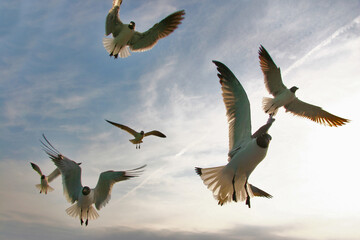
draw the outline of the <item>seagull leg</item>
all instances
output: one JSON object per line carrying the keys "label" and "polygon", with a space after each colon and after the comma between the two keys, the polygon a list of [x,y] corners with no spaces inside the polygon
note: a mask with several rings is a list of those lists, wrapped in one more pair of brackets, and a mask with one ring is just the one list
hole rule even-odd
{"label": "seagull leg", "polygon": [[244,185],[247,197],[246,198],[246,205],[248,205],[249,209],[251,207],[250,204],[250,198],[247,188],[247,181],[246,179],[245,185]]}
{"label": "seagull leg", "polygon": [[233,201],[237,202],[236,194],[235,185],[235,174],[232,180],[233,190],[233,196],[232,197]]}
{"label": "seagull leg", "polygon": [[89,209],[88,207],[87,214],[87,218],[85,224],[87,227],[88,223],[88,215]]}
{"label": "seagull leg", "polygon": [[80,221],[81,225],[83,225],[83,221],[84,222],[82,218],[82,209],[81,207],[80,217]]}

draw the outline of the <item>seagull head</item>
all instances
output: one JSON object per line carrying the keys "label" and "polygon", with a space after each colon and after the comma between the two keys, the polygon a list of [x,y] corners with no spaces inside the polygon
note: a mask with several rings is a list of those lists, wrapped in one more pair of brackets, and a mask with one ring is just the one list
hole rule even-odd
{"label": "seagull head", "polygon": [[86,196],[87,195],[90,193],[91,189],[87,186],[85,186],[84,188],[83,186],[82,193],[82,194]]}
{"label": "seagull head", "polygon": [[136,29],[135,28],[135,22],[131,21],[129,25],[127,26],[132,30]]}
{"label": "seagull head", "polygon": [[267,133],[263,133],[265,134],[261,134],[256,140],[258,146],[262,148],[267,148],[269,144],[272,139],[272,137]]}
{"label": "seagull head", "polygon": [[294,86],[290,88],[290,90],[293,94],[294,93],[298,90],[298,87]]}

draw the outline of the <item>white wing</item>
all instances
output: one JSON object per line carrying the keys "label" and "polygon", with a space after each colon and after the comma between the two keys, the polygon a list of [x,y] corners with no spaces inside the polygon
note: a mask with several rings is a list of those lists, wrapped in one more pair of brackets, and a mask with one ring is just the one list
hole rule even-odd
{"label": "white wing", "polygon": [[93,190],[94,190],[94,200],[96,208],[99,210],[103,207],[110,201],[112,188],[115,183],[120,181],[127,180],[127,179],[139,176],[143,171],[143,168],[147,165],[145,165],[138,168],[132,170],[124,171],[114,171],[110,170],[110,171],[103,172],[100,174],[98,182],[96,186]]}
{"label": "white wing", "polygon": [[122,29],[123,25],[119,17],[119,12],[120,6],[122,1],[114,0],[113,2],[113,6],[110,10],[106,18],[105,29],[105,35],[107,36],[111,34],[112,33],[114,37],[116,37]]}
{"label": "white wing", "polygon": [[280,92],[288,88],[284,85],[282,81],[280,68],[278,68],[264,47],[261,44],[259,51],[259,56],[260,64],[262,71],[264,75],[264,82],[267,89],[269,93],[275,96]]}
{"label": "white wing", "polygon": [[48,155],[52,160],[60,171],[62,175],[63,191],[66,198],[69,202],[73,203],[78,200],[78,196],[83,187],[81,183],[81,169],[77,163],[71,160],[64,156],[56,149],[52,145],[47,139],[43,133],[43,137],[46,142],[40,141],[43,145],[43,149]]}
{"label": "white wing", "polygon": [[55,178],[59,176],[61,172],[60,171],[57,167],[49,176],[48,174],[48,182],[50,182],[54,180]]}
{"label": "white wing", "polygon": [[320,107],[313,105],[307,103],[302,101],[297,98],[296,97],[293,101],[288,104],[284,106],[287,112],[288,111],[289,111],[295,115],[307,118],[315,122],[326,125],[331,126],[335,126],[335,127],[344,125],[345,123],[349,122],[349,120],[334,115],[324,110]]}
{"label": "white wing", "polygon": [[223,100],[225,104],[229,126],[229,151],[240,146],[245,141],[249,141],[251,138],[251,125],[250,108],[250,104],[246,93],[242,86],[237,79],[233,73],[223,64],[217,61],[213,61],[216,65],[219,72],[218,77],[220,78],[220,82],[222,91]]}
{"label": "white wing", "polygon": [[34,163],[30,162],[33,169],[37,172],[38,172],[38,173],[41,177],[43,175],[41,170],[38,165],[37,165]]}
{"label": "white wing", "polygon": [[66,198],[69,202],[73,203],[78,200],[79,193],[80,193],[83,187],[81,183],[81,169],[77,163],[63,156],[59,156],[61,157],[52,158],[53,161],[58,168],[59,168],[62,175],[63,191]]}
{"label": "white wing", "polygon": [[170,15],[155,25],[147,31],[143,33],[135,32],[133,36],[129,42],[129,46],[132,51],[146,51],[151,49],[156,44],[158,40],[167,36],[175,30],[184,18],[183,15],[185,15],[185,11],[181,10],[174,13]]}

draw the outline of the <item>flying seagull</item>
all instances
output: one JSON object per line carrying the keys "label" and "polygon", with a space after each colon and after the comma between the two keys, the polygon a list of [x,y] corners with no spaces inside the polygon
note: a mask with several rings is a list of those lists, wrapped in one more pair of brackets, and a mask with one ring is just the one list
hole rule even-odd
{"label": "flying seagull", "polygon": [[294,86],[289,89],[283,84],[281,76],[280,68],[278,68],[264,47],[261,44],[259,51],[259,56],[260,64],[262,71],[264,75],[264,79],[265,85],[270,94],[274,95],[274,98],[263,98],[263,108],[265,112],[271,114],[275,115],[279,108],[283,106],[286,110],[286,112],[290,112],[295,115],[307,118],[315,122],[326,125],[331,126],[329,127],[336,126],[335,127],[344,125],[345,123],[349,122],[349,120],[334,115],[324,110],[320,107],[313,105],[309,104],[298,99],[295,95],[295,91],[299,89],[295,86]]}
{"label": "flying seagull", "polygon": [[217,67],[219,77],[221,86],[223,99],[226,109],[229,127],[229,143],[228,164],[223,166],[207,168],[195,168],[196,173],[200,176],[207,188],[213,192],[214,198],[218,200],[218,205],[233,201],[246,201],[246,205],[250,208],[250,197],[256,196],[270,198],[273,197],[264,191],[248,183],[249,176],[256,167],[266,156],[271,137],[267,132],[271,126],[275,119],[270,115],[266,124],[253,134],[251,134],[251,128],[250,105],[247,95],[241,84],[229,68],[222,63],[217,61],[213,61]]}
{"label": "flying seagull", "polygon": [[54,189],[48,184],[52,181],[57,177],[60,175],[60,171],[57,167],[50,175],[46,176],[44,175],[39,167],[39,166],[34,163],[30,162],[31,165],[34,170],[41,176],[40,180],[40,184],[36,184],[35,186],[40,190],[40,194],[42,193],[46,194],[49,192],[54,191]]}
{"label": "flying seagull", "polygon": [[167,36],[175,30],[184,18],[185,11],[181,10],[173,13],[164,19],[157,23],[151,28],[143,33],[135,31],[135,22],[132,21],[128,24],[123,24],[119,17],[119,11],[122,0],[113,0],[113,6],[110,10],[106,18],[105,31],[106,36],[112,34],[114,38],[103,38],[103,45],[110,56],[125,58],[130,56],[129,47],[131,51],[138,52],[147,51],[154,47],[158,40]]}
{"label": "flying seagull", "polygon": [[[67,214],[73,217],[79,217],[81,225],[85,222],[86,227],[88,224],[88,220],[96,219],[100,216],[95,209],[99,210],[103,207],[110,201],[112,188],[115,183],[120,181],[127,180],[131,178],[139,176],[143,171],[143,170],[146,165],[131,170],[123,171],[117,171],[109,170],[100,174],[96,187],[92,189],[87,186],[83,186],[81,182],[81,169],[78,164],[58,152],[44,136],[44,138],[47,144],[42,142],[44,146],[44,150],[49,156],[60,171],[62,175],[63,190],[65,196],[69,202],[74,203],[72,206],[66,209]],[[95,204],[96,209],[92,206]]]}
{"label": "flying seagull", "polygon": [[121,129],[126,131],[135,137],[134,139],[130,139],[129,141],[136,145],[136,149],[140,149],[140,143],[143,143],[142,139],[146,136],[151,136],[151,135],[159,137],[166,138],[166,136],[162,133],[160,131],[154,130],[144,133],[144,131],[137,132],[129,127],[128,127],[124,125],[120,124],[107,120],[105,120],[109,123]]}

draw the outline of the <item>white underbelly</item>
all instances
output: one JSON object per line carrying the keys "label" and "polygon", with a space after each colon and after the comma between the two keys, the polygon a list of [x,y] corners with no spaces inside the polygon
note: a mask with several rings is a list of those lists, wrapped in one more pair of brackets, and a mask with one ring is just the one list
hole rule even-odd
{"label": "white underbelly", "polygon": [[236,174],[237,175],[245,175],[248,177],[256,167],[265,157],[267,153],[268,148],[262,148],[257,145],[256,140],[257,139],[252,139],[245,147],[244,145],[244,149],[237,152],[228,164],[228,166],[226,167],[232,168]]}

